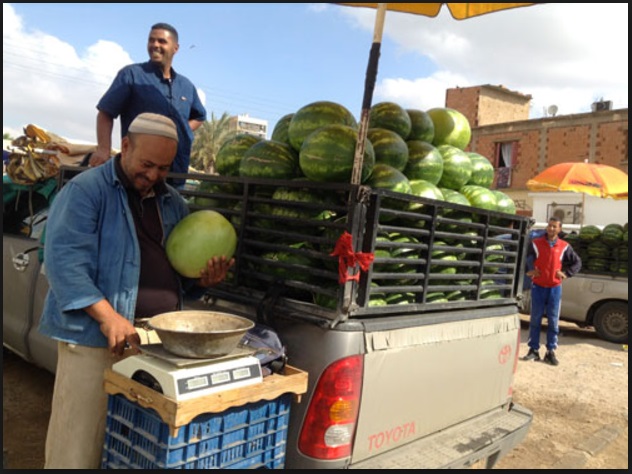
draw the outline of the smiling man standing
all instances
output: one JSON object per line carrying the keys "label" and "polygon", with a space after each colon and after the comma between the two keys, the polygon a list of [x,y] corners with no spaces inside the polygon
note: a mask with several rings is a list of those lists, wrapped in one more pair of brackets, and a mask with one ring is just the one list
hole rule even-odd
{"label": "smiling man standing", "polygon": [[[114,118],[121,117],[121,137],[126,136],[130,124],[137,115],[144,112],[156,113],[169,117],[176,123],[179,139],[177,153],[170,171],[187,174],[189,166],[191,149],[194,136],[193,132],[206,120],[206,111],[200,100],[195,87],[189,79],[175,71],[172,67],[173,59],[179,48],[178,32],[174,27],[166,23],[157,23],[151,27],[147,47],[150,61],[126,66],[120,70],[112,83],[97,105],[98,112],[96,123],[98,149],[91,155],[90,166],[98,166],[110,158]],[[180,188],[184,185],[184,180],[170,180],[170,184]]]}

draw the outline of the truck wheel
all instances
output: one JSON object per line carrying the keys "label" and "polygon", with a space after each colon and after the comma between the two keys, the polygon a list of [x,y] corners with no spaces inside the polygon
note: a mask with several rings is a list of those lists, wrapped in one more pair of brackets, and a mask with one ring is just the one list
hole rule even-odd
{"label": "truck wheel", "polygon": [[624,343],[628,341],[628,304],[621,302],[609,302],[602,305],[596,310],[594,318],[594,326],[597,333],[602,339],[616,343]]}

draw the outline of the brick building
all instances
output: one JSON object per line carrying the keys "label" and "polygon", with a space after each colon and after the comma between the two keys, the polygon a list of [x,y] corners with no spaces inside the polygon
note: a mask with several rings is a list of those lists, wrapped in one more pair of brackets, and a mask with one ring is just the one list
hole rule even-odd
{"label": "brick building", "polygon": [[584,161],[606,164],[628,172],[628,108],[612,110],[610,101],[593,103],[593,112],[568,115],[551,116],[537,119],[529,119],[531,96],[512,91],[502,86],[482,85],[473,87],[449,89],[446,93],[446,106],[458,110],[467,117],[472,127],[472,137],[468,150],[478,153],[490,159],[496,170],[494,188],[504,191],[516,201],[518,209],[528,214],[531,207],[525,182],[546,168],[559,162]]}

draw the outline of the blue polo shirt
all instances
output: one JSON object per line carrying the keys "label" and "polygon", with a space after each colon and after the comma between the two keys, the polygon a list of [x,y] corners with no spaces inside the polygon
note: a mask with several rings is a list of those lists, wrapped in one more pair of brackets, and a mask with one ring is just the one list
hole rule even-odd
{"label": "blue polo shirt", "polygon": [[[165,79],[160,68],[150,61],[143,63],[139,63],[126,66],[119,71],[111,85],[97,105],[98,110],[105,112],[114,118],[121,117],[121,137],[125,136],[132,121],[138,114],[146,112],[158,113],[172,118],[177,125],[179,138],[178,150],[171,169],[173,172],[184,173],[188,172],[192,142],[194,135],[187,121],[192,120],[206,121],[206,111],[200,100],[195,87],[188,78],[171,70],[171,79]],[[182,184],[177,181],[173,184]]]}

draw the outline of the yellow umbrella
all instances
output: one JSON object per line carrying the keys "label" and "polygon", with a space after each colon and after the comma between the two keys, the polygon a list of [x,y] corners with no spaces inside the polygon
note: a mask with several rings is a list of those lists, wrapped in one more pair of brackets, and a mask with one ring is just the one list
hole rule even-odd
{"label": "yellow umbrella", "polygon": [[484,14],[512,8],[530,6],[537,3],[337,3],[341,5],[356,7],[365,7],[377,9],[373,40],[368,63],[360,124],[351,183],[359,184],[361,180],[362,163],[369,121],[369,116],[375,83],[377,75],[377,68],[379,57],[386,10],[402,12],[432,17],[437,15],[445,4],[454,18],[458,20],[479,16]]}
{"label": "yellow umbrella", "polygon": [[531,179],[527,181],[527,188],[532,191],[571,191],[604,198],[623,199],[628,199],[628,184],[629,178],[627,174],[621,170],[612,166],[584,161],[585,162],[570,162],[560,163],[547,168]]}

